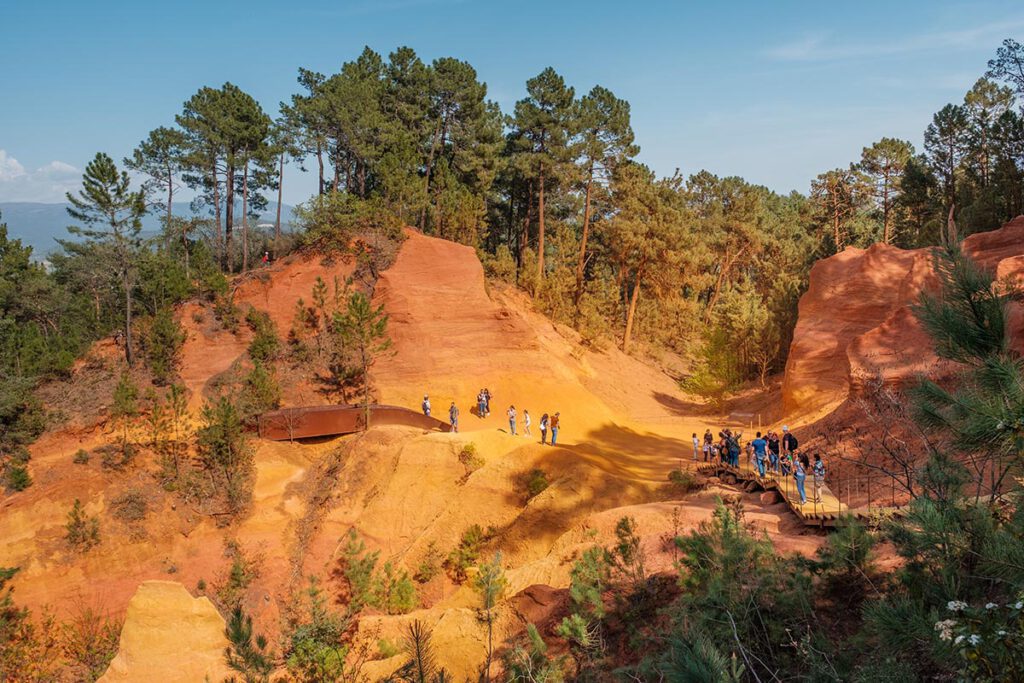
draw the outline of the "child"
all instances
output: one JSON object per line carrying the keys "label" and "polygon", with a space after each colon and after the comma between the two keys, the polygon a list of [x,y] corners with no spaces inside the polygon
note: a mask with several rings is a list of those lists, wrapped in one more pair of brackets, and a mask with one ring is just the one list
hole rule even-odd
{"label": "child", "polygon": [[532,436],[531,431],[531,419],[530,415],[528,411],[524,409],[523,413],[524,427],[524,435],[528,436]]}

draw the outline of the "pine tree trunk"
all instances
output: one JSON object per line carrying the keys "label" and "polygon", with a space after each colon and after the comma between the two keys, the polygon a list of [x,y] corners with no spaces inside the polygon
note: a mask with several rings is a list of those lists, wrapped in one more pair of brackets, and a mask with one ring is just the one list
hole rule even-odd
{"label": "pine tree trunk", "polygon": [[219,192],[219,180],[216,168],[216,160],[212,170],[215,212],[216,234],[218,257],[223,269],[225,258],[223,237],[221,213],[221,206]]}
{"label": "pine tree trunk", "polygon": [[248,169],[249,161],[247,158],[243,166],[242,213],[242,273],[248,271],[248,254],[249,250],[248,239],[248,223],[247,216],[248,206],[247,202],[248,198]]}
{"label": "pine tree trunk", "polygon": [[591,194],[593,178],[593,165],[591,162],[586,187],[585,196],[584,217],[579,255],[576,272],[576,286],[574,298],[575,319],[577,323],[579,319],[580,305],[583,287],[584,272],[586,257],[586,252],[590,223]]}
{"label": "pine tree trunk", "polygon": [[233,163],[229,163],[227,169],[225,207],[225,262],[224,267],[230,273],[233,269],[233,256],[232,249],[233,227],[234,214],[233,210],[234,190],[234,177],[235,169]]}
{"label": "pine tree trunk", "polygon": [[170,236],[172,215],[173,191],[173,178],[169,164],[167,168],[168,184],[168,193],[166,222],[166,229],[168,234]]}
{"label": "pine tree trunk", "polygon": [[890,184],[888,172],[884,178],[883,191],[883,241],[886,245],[891,243],[890,208],[889,204]]}
{"label": "pine tree trunk", "polygon": [[279,167],[279,180],[278,197],[276,213],[274,240],[274,257],[276,261],[280,247],[281,229],[281,218],[283,190],[283,185],[284,153],[282,153],[280,158]]}
{"label": "pine tree trunk", "polygon": [[543,162],[540,165],[539,176],[538,220],[539,222],[538,233],[537,276],[538,288],[543,279],[544,271],[545,229],[545,174]]}
{"label": "pine tree trunk", "polygon": [[439,120],[434,133],[430,151],[427,161],[425,170],[424,191],[424,201],[421,210],[419,228],[421,232],[425,231],[426,214],[430,192],[430,184],[433,161],[436,153],[436,149],[441,127],[441,120]]}
{"label": "pine tree trunk", "polygon": [[533,206],[532,197],[532,182],[528,184],[526,199],[526,212],[524,218],[519,247],[519,258],[520,270],[524,260],[525,252],[528,246],[529,232],[529,228],[532,216],[532,210]]}
{"label": "pine tree trunk", "polygon": [[123,285],[125,289],[126,323],[125,321],[125,346],[126,360],[130,368],[134,363],[134,356],[132,342],[132,298],[130,278],[126,275],[123,279]]}
{"label": "pine tree trunk", "polygon": [[626,324],[623,341],[623,352],[628,353],[631,340],[632,331],[637,304],[640,290],[642,270],[638,270],[636,276],[628,310]]}
{"label": "pine tree trunk", "polygon": [[316,154],[318,163],[319,175],[319,194],[321,195],[325,194],[324,166],[323,157],[322,145],[318,140],[316,147]]}

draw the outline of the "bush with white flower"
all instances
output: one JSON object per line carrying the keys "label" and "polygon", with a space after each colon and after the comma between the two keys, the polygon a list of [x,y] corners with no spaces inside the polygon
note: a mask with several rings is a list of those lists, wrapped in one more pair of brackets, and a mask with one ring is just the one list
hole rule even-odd
{"label": "bush with white flower", "polygon": [[961,674],[968,680],[979,682],[1015,680],[1024,680],[1024,599],[1003,605],[988,601],[983,607],[973,607],[962,601],[949,601],[946,606],[952,617],[935,622],[935,630],[940,640],[949,643],[962,659]]}

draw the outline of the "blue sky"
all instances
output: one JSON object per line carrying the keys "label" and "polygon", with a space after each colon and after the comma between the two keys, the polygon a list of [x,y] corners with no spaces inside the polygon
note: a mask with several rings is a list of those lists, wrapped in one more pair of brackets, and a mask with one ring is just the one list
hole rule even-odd
{"label": "blue sky", "polygon": [[[336,0],[332,2],[195,1],[139,2],[0,0],[0,201],[59,201],[97,150],[122,159],[151,128],[172,123],[183,102],[199,87],[231,81],[253,94],[271,114],[298,88],[294,78],[300,66],[331,73],[367,45],[383,54],[400,45],[411,45],[425,60],[451,55],[471,62],[505,112],[524,94],[524,81],[550,64],[581,92],[599,83],[630,101],[642,160],[661,174],[708,169],[719,175],[738,175],[781,192],[806,191],[815,174],[856,160],[862,147],[885,135],[910,139],[917,147],[931,115],[947,102],[960,101],[1005,37],[1024,39],[1024,3],[1019,1],[939,2],[662,2],[423,0]],[[291,168],[285,179],[285,201],[294,204],[310,196],[316,180]]]}

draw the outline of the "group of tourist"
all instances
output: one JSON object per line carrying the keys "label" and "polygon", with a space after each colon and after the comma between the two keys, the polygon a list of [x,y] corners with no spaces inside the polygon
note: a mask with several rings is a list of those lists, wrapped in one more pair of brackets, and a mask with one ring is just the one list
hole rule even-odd
{"label": "group of tourist", "polygon": [[[549,432],[551,445],[557,445],[557,440],[560,427],[560,413],[556,411],[553,415],[543,414],[540,419],[539,426],[542,444],[547,444]],[[480,419],[489,418],[492,395],[488,388],[483,388],[477,394],[477,414]],[[460,410],[453,400],[449,408],[449,421],[452,432],[458,432]],[[515,405],[510,405],[506,412],[509,423],[510,434],[517,435],[518,415]],[[532,436],[532,419],[528,410],[523,409],[522,419],[524,436]],[[421,407],[423,414],[429,417],[431,413],[431,407],[429,395],[424,395]]]}
{"label": "group of tourist", "polygon": [[[755,468],[760,478],[771,475],[787,477],[793,476],[802,505],[807,503],[805,484],[808,472],[813,475],[813,502],[821,504],[825,478],[825,466],[820,454],[815,453],[813,466],[807,455],[800,453],[798,440],[787,426],[783,426],[781,436],[771,429],[764,435],[758,430],[755,437],[746,447],[748,464]],[[717,440],[708,428],[700,439],[696,432],[692,434],[694,462],[700,460],[703,455],[703,462],[716,463],[739,468],[739,458],[743,449],[741,445],[742,435],[727,428],[719,432]]]}

